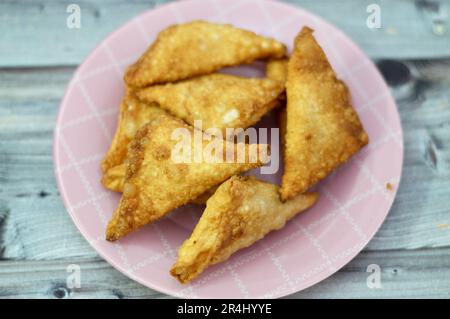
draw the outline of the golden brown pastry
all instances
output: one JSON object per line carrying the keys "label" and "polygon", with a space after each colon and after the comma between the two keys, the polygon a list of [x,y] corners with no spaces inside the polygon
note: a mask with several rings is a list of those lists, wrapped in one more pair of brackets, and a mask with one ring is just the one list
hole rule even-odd
{"label": "golden brown pastry", "polygon": [[276,58],[284,56],[286,47],[276,40],[257,35],[253,32],[235,28],[230,25],[216,24],[204,21],[196,21],[172,26],[159,33],[156,40],[137,62],[128,69],[125,76],[125,81],[129,86],[142,87],[181,80],[199,75],[210,74],[224,67],[250,63],[257,59]]}
{"label": "golden brown pastry", "polygon": [[347,161],[351,156],[368,143],[368,137],[363,128],[357,114],[352,106],[349,92],[345,84],[337,78],[325,54],[313,36],[311,29],[304,27],[295,40],[293,53],[289,61],[286,87],[287,93],[287,121],[284,174],[282,178],[281,197],[286,200],[304,192],[313,185],[325,177],[339,165]]}
{"label": "golden brown pastry", "polygon": [[287,115],[286,108],[285,108],[280,111],[278,121],[279,119],[280,138],[281,147],[283,152],[286,145],[286,133]]}
{"label": "golden brown pastry", "polygon": [[[284,83],[268,79],[247,78],[231,75],[217,73],[194,78],[175,83],[154,86],[138,91],[137,95],[143,101],[149,103],[157,103],[162,108],[191,125],[200,129],[219,128],[225,136],[225,128],[246,128],[258,122],[262,116],[278,105],[277,99],[284,90]],[[196,120],[200,120],[201,126],[194,125]]]}
{"label": "golden brown pastry", "polygon": [[[122,164],[126,157],[128,145],[135,135],[138,129],[153,118],[158,115],[165,112],[154,103],[145,103],[138,100],[134,93],[134,90],[127,88],[123,99],[120,108],[119,118],[116,132],[114,136],[113,140],[107,153],[101,164],[102,171],[106,173],[109,169],[121,164]],[[116,187],[117,182],[113,181],[114,185],[108,184],[112,181],[108,180],[104,184],[106,188]],[[117,173],[118,169],[115,169],[110,175]]]}
{"label": "golden brown pastry", "polygon": [[286,58],[282,58],[284,59],[275,59],[268,61],[266,68],[266,74],[267,78],[285,83],[287,79],[287,73],[288,61],[290,61]]}
{"label": "golden brown pastry", "polygon": [[[268,145],[236,144],[211,136],[211,142],[204,139],[200,142],[203,152],[198,152],[199,145],[195,140],[196,135],[203,133],[189,126],[182,121],[167,114],[161,114],[144,126],[139,130],[129,148],[126,164],[126,173],[122,196],[119,205],[107,227],[106,238],[112,241],[116,240],[135,230],[160,218],[174,209],[193,200],[231,176],[261,166],[268,160],[268,156],[261,156],[262,153],[268,154]],[[242,163],[236,160],[227,161],[226,155],[236,151],[238,147],[242,148],[245,156],[241,157]],[[184,132],[184,136],[190,140],[183,142],[173,134]],[[208,152],[213,155],[210,159],[200,156]],[[209,146],[218,145],[215,151]]]}
{"label": "golden brown pastry", "polygon": [[110,190],[117,192],[122,192],[124,184],[126,168],[125,164],[121,164],[110,168],[104,173],[101,181],[104,187]]}
{"label": "golden brown pastry", "polygon": [[[124,180],[125,182],[126,164],[122,164],[109,169],[104,175],[102,179],[103,185],[108,189],[118,192],[123,192]],[[213,195],[217,187],[214,187],[208,190],[203,194],[193,200],[192,199],[192,203],[199,205],[204,205],[209,197]]]}
{"label": "golden brown pastry", "polygon": [[208,266],[219,263],[228,259],[230,255],[239,250],[249,246],[262,238],[271,231],[283,228],[286,222],[297,214],[313,205],[318,197],[317,193],[299,195],[283,204],[279,198],[278,189],[276,185],[264,182],[252,177],[239,177],[235,176],[223,183],[208,201],[204,212],[189,239],[184,242],[178,251],[178,258],[170,273],[183,283],[189,282],[205,270]]}
{"label": "golden brown pastry", "polygon": [[218,187],[219,186],[213,186],[213,187],[202,194],[198,197],[191,201],[191,203],[199,205],[206,205],[207,200],[214,194]]}

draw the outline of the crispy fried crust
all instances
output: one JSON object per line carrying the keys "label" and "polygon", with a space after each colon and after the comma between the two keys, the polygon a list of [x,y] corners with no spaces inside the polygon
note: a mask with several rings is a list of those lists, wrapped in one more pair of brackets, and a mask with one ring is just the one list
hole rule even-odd
{"label": "crispy fried crust", "polygon": [[286,131],[287,119],[287,115],[286,108],[285,108],[281,110],[279,114],[279,119],[280,139],[281,147],[283,152],[286,145]]}
{"label": "crispy fried crust", "polygon": [[207,206],[199,222],[195,228],[190,238],[183,243],[178,252],[178,259],[170,271],[181,283],[187,283],[196,277],[209,266],[227,260],[231,254],[252,244],[262,238],[271,231],[283,228],[286,222],[300,212],[310,207],[316,202],[318,195],[314,193],[300,195],[285,203],[280,202],[277,186],[272,184],[260,181],[253,177],[239,177],[235,176],[222,184],[208,201]]}
{"label": "crispy fried crust", "polygon": [[304,28],[295,40],[294,49],[288,65],[287,94],[287,125],[285,155],[285,170],[282,179],[281,196],[284,201],[305,191],[317,182],[325,177],[339,165],[347,161],[351,156],[368,143],[368,136],[365,132],[356,113],[351,104],[349,91],[343,82],[338,80],[322,49],[313,37],[311,28]]}
{"label": "crispy fried crust", "polygon": [[284,56],[286,47],[276,40],[256,35],[255,33],[225,25],[210,23],[203,21],[196,21],[188,23],[171,26],[161,32],[154,43],[135,64],[128,69],[125,76],[125,81],[129,86],[142,87],[160,83],[172,82],[200,75],[212,73],[224,67],[250,63],[257,59],[261,59],[275,57],[275,58]]}
{"label": "crispy fried crust", "polygon": [[[103,172],[106,173],[109,169],[121,164],[122,164],[126,157],[128,145],[133,138],[139,128],[157,115],[165,112],[154,103],[145,103],[138,100],[132,89],[127,88],[121,104],[117,128],[114,138],[106,155],[102,162],[101,167]],[[110,179],[107,184],[103,183],[105,187],[109,188]],[[117,186],[117,181],[113,183]]]}
{"label": "crispy fried crust", "polygon": [[281,59],[273,59],[267,62],[266,69],[266,77],[273,80],[277,81],[283,84],[284,89],[282,93],[278,96],[279,105],[286,106],[286,94],[285,87],[287,76],[288,58],[283,58]]}
{"label": "crispy fried crust", "polygon": [[267,78],[285,83],[287,79],[287,75],[288,61],[290,61],[286,58],[281,58],[283,59],[273,59],[267,62],[266,70],[266,74]]}
{"label": "crispy fried crust", "polygon": [[[191,201],[231,176],[261,166],[268,158],[252,158],[248,155],[250,146],[246,144],[241,144],[245,151],[244,163],[228,163],[224,157],[217,156],[215,162],[207,162],[194,159],[198,153],[194,147],[194,137],[202,132],[195,133],[193,128],[187,125],[182,121],[166,114],[161,114],[139,130],[129,148],[126,164],[126,174],[122,197],[119,204],[107,228],[106,238],[111,241],[116,240],[135,230],[160,218],[172,210]],[[191,163],[184,161],[177,163],[174,155],[178,154],[177,148],[180,144],[180,140],[174,136],[174,132],[183,132],[189,138],[189,142],[184,144],[191,154],[187,158]],[[238,145],[211,136],[213,142],[218,142],[227,151],[235,150]],[[268,145],[254,145],[257,152],[268,152]],[[211,142],[203,140],[203,150],[207,149]]]}
{"label": "crispy fried crust", "polygon": [[217,189],[218,186],[213,186],[213,187],[193,200],[192,199],[191,203],[199,205],[206,205],[207,200],[214,194]]}
{"label": "crispy fried crust", "polygon": [[104,173],[101,181],[104,187],[110,190],[117,192],[122,192],[124,184],[126,168],[125,164],[120,164],[109,169]]}
{"label": "crispy fried crust", "polygon": [[201,120],[202,127],[198,129],[218,128],[225,134],[225,128],[246,128],[258,122],[262,116],[278,105],[277,99],[284,90],[284,83],[268,79],[245,78],[226,74],[210,74],[172,84],[154,86],[138,91],[137,95],[143,101],[151,103],[156,102],[159,106],[194,126],[196,120]]}
{"label": "crispy fried crust", "polygon": [[[114,191],[119,192],[123,192],[124,182],[125,178],[126,168],[125,164],[122,164],[109,169],[104,175],[102,179],[102,184],[107,188]],[[193,200],[192,199],[192,203],[199,205],[204,205],[209,198],[213,195],[217,188],[218,187],[214,187],[206,191],[204,194],[203,194]]]}

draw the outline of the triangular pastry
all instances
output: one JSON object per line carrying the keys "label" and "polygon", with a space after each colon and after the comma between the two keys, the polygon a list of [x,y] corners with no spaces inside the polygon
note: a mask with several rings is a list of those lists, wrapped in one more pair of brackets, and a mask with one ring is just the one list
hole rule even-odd
{"label": "triangular pastry", "polygon": [[320,180],[324,178],[339,165],[345,162],[355,153],[368,143],[368,136],[362,126],[357,114],[352,106],[349,92],[345,84],[337,78],[325,54],[313,36],[311,29],[305,27],[296,38],[292,55],[289,61],[286,87],[287,99],[287,120],[284,174],[282,178],[281,197],[286,200],[305,191]]}
{"label": "triangular pastry", "polygon": [[[246,128],[258,122],[262,116],[278,105],[278,97],[284,90],[284,83],[268,79],[246,78],[238,76],[217,73],[198,77],[171,84],[159,85],[140,90],[137,94],[140,99],[148,103],[157,103],[162,108],[191,125],[200,129],[217,128],[225,134],[225,128]],[[201,126],[195,124],[199,119]]]}
{"label": "triangular pastry", "polygon": [[253,32],[236,28],[230,25],[209,23],[205,21],[195,21],[171,26],[159,33],[157,39],[135,64],[128,69],[125,76],[125,82],[129,85],[136,87],[142,87],[162,83],[172,82],[200,75],[212,73],[224,67],[239,65],[252,62],[257,59],[276,58],[284,56],[286,49],[284,45],[273,39],[257,35]]}
{"label": "triangular pastry", "polygon": [[170,273],[183,283],[187,283],[196,277],[209,266],[224,261],[235,252],[251,245],[262,238],[271,231],[283,228],[286,222],[297,214],[312,206],[317,201],[318,193],[303,194],[297,196],[291,200],[283,203],[279,199],[278,186],[261,181],[253,177],[239,177],[235,176],[224,182],[207,202],[206,208],[189,239],[184,242],[178,251],[178,258]]}
{"label": "triangular pastry", "polygon": [[[201,138],[199,143],[198,138],[203,133],[187,125],[183,121],[163,113],[141,128],[130,145],[127,157],[125,181],[123,188],[123,193],[119,205],[107,227],[106,238],[111,241],[119,239],[128,233],[154,221],[162,217],[174,209],[187,203],[197,198],[215,186],[232,176],[260,166],[268,161],[268,145],[235,144],[209,135],[210,141]],[[235,152],[235,159],[226,156]],[[183,142],[176,136],[182,136]],[[211,154],[210,159],[204,154]],[[203,151],[199,152],[199,144]],[[216,145],[215,150],[211,145]]]}

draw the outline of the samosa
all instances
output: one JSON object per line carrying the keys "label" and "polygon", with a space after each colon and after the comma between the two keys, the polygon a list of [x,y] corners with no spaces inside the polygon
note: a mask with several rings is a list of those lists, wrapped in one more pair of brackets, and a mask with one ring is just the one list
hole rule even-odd
{"label": "samosa", "polygon": [[225,67],[251,63],[258,59],[279,58],[285,55],[286,48],[283,44],[273,39],[257,35],[253,32],[237,28],[227,24],[217,24],[204,21],[195,21],[171,26],[159,33],[156,40],[134,65],[129,68],[125,75],[125,82],[129,85],[135,87],[141,87],[177,81],[200,75],[213,73]]}
{"label": "samosa", "polygon": [[[270,111],[278,105],[278,97],[284,90],[284,83],[269,79],[247,78],[231,75],[219,73],[197,77],[172,84],[154,86],[138,91],[137,95],[143,101],[149,103],[156,103],[162,108],[191,125],[204,130],[211,128],[217,128],[221,130],[222,134],[226,135],[226,128],[240,128],[244,129],[257,123],[263,115]],[[196,125],[198,123],[202,126]]]}
{"label": "samosa", "polygon": [[233,143],[214,136],[204,136],[204,133],[189,126],[182,121],[167,114],[161,114],[141,128],[130,145],[126,162],[126,172],[122,195],[119,205],[107,227],[106,238],[112,241],[119,239],[130,232],[159,219],[174,209],[194,200],[207,191],[234,175],[264,165],[268,160],[268,145]]}
{"label": "samosa", "polygon": [[[156,116],[166,112],[159,108],[156,103],[146,103],[138,100],[133,89],[129,88],[126,88],[125,94],[121,103],[118,122],[116,131],[109,149],[101,165],[102,170],[105,174],[110,169],[123,163],[126,157],[128,145],[135,135],[138,129],[143,125],[148,122]],[[115,169],[115,172],[111,172],[111,175],[116,174],[119,169]],[[110,188],[109,184],[105,184],[106,188]]]}
{"label": "samosa", "polygon": [[224,261],[237,251],[251,245],[262,238],[271,231],[283,228],[286,222],[294,216],[312,206],[316,201],[318,197],[317,193],[302,194],[285,203],[281,203],[278,192],[278,186],[258,180],[254,177],[242,177],[234,176],[221,185],[208,201],[204,212],[190,237],[181,246],[178,253],[178,258],[170,273],[183,283],[187,283],[199,275],[209,266]]}
{"label": "samosa", "polygon": [[346,161],[359,150],[368,143],[368,137],[351,102],[349,91],[344,83],[338,79],[329,62],[324,52],[313,36],[313,30],[305,26],[295,40],[293,52],[289,60],[288,67],[286,88],[287,100],[287,123],[285,140],[284,173],[280,192],[282,199],[286,200],[306,191],[317,182],[324,178],[338,166]]}

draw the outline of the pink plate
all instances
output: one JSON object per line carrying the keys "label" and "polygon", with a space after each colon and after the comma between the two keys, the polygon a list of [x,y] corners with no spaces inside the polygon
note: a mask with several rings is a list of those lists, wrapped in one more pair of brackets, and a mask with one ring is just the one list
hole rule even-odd
{"label": "pink plate", "polygon": [[[171,295],[182,297],[227,298],[246,298],[281,297],[309,287],[333,274],[358,254],[373,236],[386,217],[394,199],[400,180],[403,156],[403,140],[401,126],[396,106],[382,77],[367,56],[343,33],[323,20],[301,9],[274,1],[242,0],[186,0],[161,6],[136,17],[113,33],[95,49],[78,69],[68,87],[59,112],[54,136],[54,159],[56,176],[63,201],[76,226],[98,253],[117,269],[131,278],[149,287]],[[201,19],[223,23],[228,23],[279,39],[291,47],[295,36],[304,25],[314,28],[316,36],[338,74],[349,86],[355,106],[370,137],[370,144],[317,187],[322,196],[313,208],[293,219],[284,229],[272,233],[254,245],[235,254],[226,262],[210,268],[191,284],[182,285],[169,275],[169,270],[176,258],[177,248],[189,235],[202,210],[201,206],[185,206],[156,223],[148,226],[116,243],[107,242],[104,238],[106,224],[118,203],[119,195],[104,189],[100,183],[100,162],[108,148],[115,130],[120,101],[123,93],[123,72],[128,65],[137,59],[161,30],[172,24]],[[274,125],[276,115],[269,115],[261,125]],[[279,173],[263,178],[279,183]],[[247,67],[238,72],[246,74],[256,71]],[[393,184],[393,190],[386,187],[387,183]]]}

